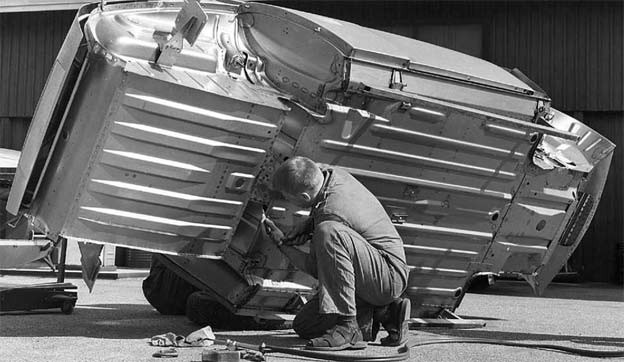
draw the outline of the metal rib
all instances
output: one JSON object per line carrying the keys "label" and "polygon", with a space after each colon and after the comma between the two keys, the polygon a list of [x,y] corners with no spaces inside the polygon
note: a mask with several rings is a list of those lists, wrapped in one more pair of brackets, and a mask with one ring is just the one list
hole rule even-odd
{"label": "metal rib", "polygon": [[496,191],[486,190],[482,190],[477,188],[428,180],[417,178],[384,173],[341,166],[344,169],[355,176],[367,177],[389,182],[395,182],[441,190],[460,193],[471,194],[481,197],[487,197],[507,200],[511,200],[511,194]]}
{"label": "metal rib", "polygon": [[435,226],[419,224],[407,223],[397,224],[395,226],[399,232],[403,231],[405,232],[414,231],[435,234],[453,236],[458,236],[473,239],[489,240],[493,237],[492,233],[483,232],[471,230],[454,228],[450,228]]}
{"label": "metal rib", "polygon": [[421,266],[409,266],[411,273],[415,273],[420,274],[437,276],[459,278],[466,277],[468,273],[466,270],[448,269],[444,268],[440,268]]}
{"label": "metal rib", "polygon": [[424,165],[453,171],[486,176],[496,178],[511,180],[515,179],[517,175],[511,172],[502,171],[495,169],[481,167],[465,164],[411,154],[371,147],[330,140],[323,140],[321,143],[323,147],[340,151],[356,153],[368,156],[378,157],[384,159],[399,161],[416,164]]}
{"label": "metal rib", "polygon": [[100,163],[121,169],[141,172],[148,174],[197,183],[202,183],[206,181],[211,171],[192,165],[150,156],[142,155],[131,152],[104,149]]}
{"label": "metal rib", "polygon": [[124,104],[130,107],[153,113],[160,114],[170,118],[174,118],[231,132],[255,137],[266,138],[272,138],[272,134],[277,129],[276,125],[270,123],[233,116],[229,114],[217,112],[213,110],[202,108],[189,105],[151,96],[128,93],[124,99]]}
{"label": "metal rib", "polygon": [[209,213],[230,216],[235,216],[239,211],[242,206],[242,202],[228,200],[208,198],[164,190],[121,182],[116,181],[100,180],[95,179],[90,181],[89,190],[92,191],[112,196],[116,198],[128,199],[171,207],[181,208],[196,212]]}
{"label": "metal rib", "polygon": [[93,207],[83,207],[80,208],[78,218],[102,222],[103,224],[119,225],[174,234],[182,236],[197,238],[206,238],[225,241],[231,236],[232,228],[228,226],[205,224],[189,222],[142,214],[133,213],[121,210]]}
{"label": "metal rib", "polygon": [[241,162],[253,165],[259,164],[263,159],[266,151],[261,149],[225,143],[208,139],[153,127],[140,124],[124,122],[116,122],[111,132],[122,136],[146,142],[158,144],[166,144],[168,147],[180,149],[211,156],[217,158],[227,159]]}
{"label": "metal rib", "polygon": [[398,100],[402,100],[408,102],[416,102],[430,106],[432,105],[437,108],[448,109],[456,111],[491,122],[510,126],[519,129],[546,134],[569,140],[576,141],[580,138],[575,134],[566,131],[562,131],[554,128],[520,120],[494,113],[452,103],[413,94],[408,95],[402,94],[397,91],[386,89],[378,89],[370,87],[366,87],[364,93],[368,93],[372,95]]}
{"label": "metal rib", "polygon": [[519,159],[523,159],[526,155],[521,152],[483,145],[479,144],[430,134],[379,124],[375,124],[371,126],[371,132],[384,135],[396,139],[419,144],[430,144],[438,147],[453,148],[461,149],[469,152],[489,154],[503,158],[508,157]]}
{"label": "metal rib", "polygon": [[465,250],[455,249],[449,249],[432,247],[416,245],[412,245],[406,244],[404,247],[406,254],[418,254],[441,255],[462,258],[472,258],[478,255],[479,252]]}

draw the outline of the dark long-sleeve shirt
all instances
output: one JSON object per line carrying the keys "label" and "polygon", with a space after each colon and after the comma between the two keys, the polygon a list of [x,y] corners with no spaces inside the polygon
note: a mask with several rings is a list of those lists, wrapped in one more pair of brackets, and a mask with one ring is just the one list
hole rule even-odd
{"label": "dark long-sleeve shirt", "polygon": [[385,256],[390,264],[401,276],[407,285],[409,270],[406,263],[405,253],[402,240],[383,207],[376,197],[362,184],[346,171],[336,167],[322,168],[325,180],[318,202],[312,210],[310,215],[315,225],[326,220],[340,221],[358,233]]}

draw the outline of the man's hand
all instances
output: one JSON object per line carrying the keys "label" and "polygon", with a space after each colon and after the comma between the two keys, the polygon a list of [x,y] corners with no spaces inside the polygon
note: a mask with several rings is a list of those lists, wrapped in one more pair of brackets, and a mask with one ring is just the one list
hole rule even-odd
{"label": "man's hand", "polygon": [[297,245],[301,245],[307,242],[311,237],[309,233],[309,220],[304,221],[304,222],[297,224],[285,235],[284,244],[293,246]]}
{"label": "man's hand", "polygon": [[267,218],[263,212],[261,222],[264,226],[267,233],[272,240],[276,243],[279,248],[284,242],[285,237],[284,234],[271,219]]}

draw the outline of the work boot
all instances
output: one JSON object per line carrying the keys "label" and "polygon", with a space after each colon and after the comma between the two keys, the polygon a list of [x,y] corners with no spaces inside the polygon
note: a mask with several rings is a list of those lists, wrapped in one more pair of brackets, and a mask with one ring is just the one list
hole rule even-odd
{"label": "work boot", "polygon": [[381,339],[380,341],[383,346],[398,346],[402,344],[406,341],[409,331],[409,321],[411,310],[411,304],[409,298],[400,298],[395,300],[383,308],[380,308],[374,315],[373,325],[376,322],[381,324],[388,333],[388,336]]}

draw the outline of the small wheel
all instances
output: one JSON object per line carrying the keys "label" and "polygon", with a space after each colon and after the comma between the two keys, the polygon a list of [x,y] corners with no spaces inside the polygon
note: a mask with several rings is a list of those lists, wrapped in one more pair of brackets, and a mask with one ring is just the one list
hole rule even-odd
{"label": "small wheel", "polygon": [[68,314],[72,314],[75,305],[73,302],[67,301],[63,303],[61,307],[61,311],[65,314],[70,315]]}

